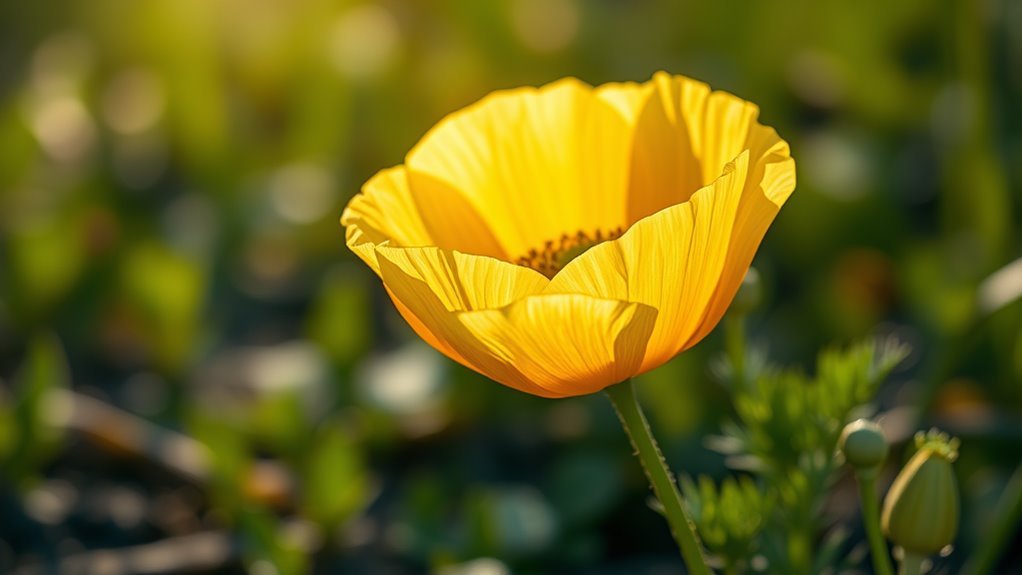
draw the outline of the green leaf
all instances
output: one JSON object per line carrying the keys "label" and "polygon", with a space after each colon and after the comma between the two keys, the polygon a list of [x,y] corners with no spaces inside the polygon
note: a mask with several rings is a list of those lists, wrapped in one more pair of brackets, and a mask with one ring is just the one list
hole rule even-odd
{"label": "green leaf", "polygon": [[194,437],[208,448],[211,459],[211,482],[220,505],[225,506],[229,512],[236,512],[243,503],[243,486],[250,459],[252,449],[248,441],[235,424],[219,414],[210,413],[198,407],[187,415],[187,429]]}
{"label": "green leaf", "polygon": [[364,354],[372,338],[372,308],[370,298],[371,291],[365,276],[345,266],[332,273],[324,280],[308,317],[307,330],[311,339],[316,342],[328,357],[338,364],[345,365],[352,363]]}
{"label": "green leaf", "polygon": [[309,572],[309,553],[307,537],[295,537],[292,532],[301,529],[288,529],[287,525],[265,509],[258,506],[248,506],[240,516],[239,526],[243,539],[243,554],[250,567],[257,564],[270,564],[276,573],[283,575],[301,575]]}
{"label": "green leaf", "polygon": [[66,296],[80,276],[86,264],[85,244],[81,241],[82,235],[81,225],[72,218],[53,216],[15,229],[9,236],[9,265],[12,294],[12,311],[17,315],[26,314],[30,316],[44,312],[56,305]]}
{"label": "green leaf", "polygon": [[371,493],[371,484],[363,455],[342,424],[335,422],[321,428],[314,439],[312,448],[307,460],[304,476],[303,507],[306,515],[316,521],[328,526],[334,526],[350,518],[367,504]]}
{"label": "green leaf", "polygon": [[[762,551],[774,569],[800,573],[813,565],[812,543],[819,529],[819,509],[836,467],[834,454],[840,430],[856,409],[869,404],[883,380],[908,353],[907,347],[894,340],[869,340],[844,348],[831,348],[819,353],[815,378],[794,370],[756,369],[754,378],[746,385],[733,385],[736,419],[723,425],[725,437],[713,440],[712,445],[729,456],[727,462],[733,468],[747,470],[762,477],[770,495],[778,501],[761,541]],[[743,550],[726,548],[734,537],[716,503],[728,497],[737,504],[752,505],[737,487],[722,487],[718,493],[701,484],[687,488],[701,501],[699,510],[705,517],[700,525],[709,548],[727,558],[741,556]]]}
{"label": "green leaf", "polygon": [[270,393],[258,398],[254,402],[244,413],[245,427],[246,432],[258,440],[258,444],[270,447],[273,451],[283,453],[292,453],[300,450],[304,442],[308,440],[311,427],[300,390],[289,389]]}
{"label": "green leaf", "polygon": [[774,506],[774,497],[759,486],[748,476],[726,478],[718,487],[707,476],[700,476],[697,483],[687,476],[681,478],[681,487],[693,519],[696,524],[703,542],[711,552],[721,558],[725,563],[739,569],[750,564],[759,547],[759,536],[767,525]]}
{"label": "green leaf", "polygon": [[812,379],[797,371],[763,370],[750,385],[736,388],[734,398],[737,421],[725,427],[726,439],[713,442],[728,448],[729,454],[750,457],[776,472],[813,464],[820,456],[829,458],[841,428],[855,408],[869,404],[883,380],[908,353],[907,347],[894,340],[869,340],[844,349],[834,348],[823,351],[818,358],[816,378]]}
{"label": "green leaf", "polygon": [[205,296],[207,279],[204,271],[197,262],[159,243],[143,243],[134,247],[124,261],[120,276],[123,293],[142,331],[140,335],[160,368],[173,372],[184,367],[198,338],[202,308]]}
{"label": "green leaf", "polygon": [[8,438],[14,442],[4,467],[15,481],[23,481],[33,474],[39,466],[45,463],[59,445],[61,434],[53,425],[54,409],[59,408],[60,392],[69,387],[69,370],[59,341],[52,335],[40,335],[33,339],[29,345],[25,361],[16,377],[13,403],[10,408],[2,410],[14,419],[6,423]]}

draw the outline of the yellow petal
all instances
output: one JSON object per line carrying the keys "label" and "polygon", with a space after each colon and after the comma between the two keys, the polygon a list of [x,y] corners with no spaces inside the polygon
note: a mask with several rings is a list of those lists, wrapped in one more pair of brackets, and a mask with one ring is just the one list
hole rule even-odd
{"label": "yellow petal", "polygon": [[384,281],[404,302],[414,308],[405,296],[411,294],[405,284],[410,282],[423,285],[437,302],[447,311],[462,311],[499,308],[528,295],[540,292],[548,282],[546,278],[534,270],[492,258],[472,255],[434,247],[400,248],[384,246],[377,249]]}
{"label": "yellow petal", "polygon": [[641,369],[643,372],[660,365],[695,342],[694,336],[701,328],[724,272],[748,169],[748,155],[746,151],[725,167],[722,176],[711,185],[697,191],[687,202],[669,207],[637,222],[619,239],[597,245],[575,259],[556,275],[546,289],[546,293],[582,293],[601,298],[639,302],[657,309],[659,313]]}
{"label": "yellow petal", "polygon": [[622,82],[603,84],[595,89],[597,97],[607,102],[614,107],[630,126],[634,127],[643,108],[653,88],[651,83]]}
{"label": "yellow petal", "polygon": [[414,330],[425,340],[446,355],[468,367],[481,371],[476,362],[479,358],[466,354],[463,341],[470,338],[456,317],[458,312],[502,307],[525,296],[540,292],[549,281],[534,270],[487,257],[471,255],[433,247],[413,248],[384,247],[376,247],[376,257],[379,263],[381,276],[398,310]]}
{"label": "yellow petal", "polygon": [[794,190],[796,181],[794,160],[788,155],[788,145],[780,140],[766,156],[770,161],[761,161],[750,171],[749,182],[743,195],[729,245],[724,271],[717,285],[706,315],[689,345],[693,345],[707,335],[721,319],[734,298],[762,240],[780,208]]}
{"label": "yellow petal", "polygon": [[500,310],[489,310],[463,313],[458,316],[471,337],[459,343],[484,374],[505,385],[547,397],[563,397],[592,393],[633,376],[639,370],[656,317],[656,309],[641,304],[593,298],[574,294],[554,294],[528,297]]}
{"label": "yellow petal", "polygon": [[[386,290],[397,310],[402,317],[419,337],[434,348],[455,361],[471,369],[474,369],[470,363],[457,351],[453,348],[444,340],[434,333],[434,329],[427,325],[407,307],[389,287]],[[437,328],[438,332],[443,330]]]}
{"label": "yellow petal", "polygon": [[641,102],[642,107],[637,116],[633,148],[628,212],[630,221],[635,221],[667,207],[686,201],[694,191],[714,181],[721,173],[725,165],[745,150],[750,151],[750,181],[760,181],[764,165],[774,160],[772,156],[778,145],[785,145],[773,130],[757,123],[758,106],[725,92],[712,92],[706,84],[681,76],[671,76],[660,71],[649,83],[651,92],[646,99],[632,99],[631,103]]}
{"label": "yellow petal", "polygon": [[361,193],[355,196],[342,214],[341,225],[346,227],[346,244],[379,275],[379,266],[376,260],[375,247],[383,245],[410,247],[430,245],[448,249],[461,245],[471,245],[473,253],[498,257],[506,257],[486,225],[461,195],[444,185],[436,183],[427,178],[417,178],[418,188],[411,187],[406,167],[399,166],[379,171],[363,187]]}
{"label": "yellow petal", "polygon": [[[350,204],[342,217],[348,245],[379,274],[399,311],[420,336],[456,361],[507,385],[534,394],[553,397],[589,393],[657,366],[698,341],[717,323],[731,301],[768,226],[794,187],[794,164],[786,143],[771,129],[758,124],[756,106],[694,81],[661,73],[645,84],[610,84],[595,89],[571,78],[544,87],[498,92],[440,122],[410,153],[405,166],[379,172]],[[552,240],[580,231],[592,237],[631,225],[622,238],[600,244],[579,256],[550,281],[537,272],[509,263]]]}
{"label": "yellow petal", "polygon": [[375,254],[375,247],[391,241],[398,245],[429,245],[432,237],[426,230],[410,192],[404,167],[399,166],[380,171],[364,184],[361,192],[352,199],[342,214],[340,222],[346,229],[346,242],[349,248],[379,275],[379,268]]}
{"label": "yellow petal", "polygon": [[[625,194],[631,134],[628,123],[614,106],[597,96],[591,87],[575,79],[565,79],[539,89],[529,88],[498,92],[438,123],[409,154],[406,160],[413,188],[420,187],[419,178],[430,179],[429,185],[444,184],[458,191],[486,222],[512,261],[564,233],[614,229],[624,224]],[[458,251],[473,251],[462,245]]]}
{"label": "yellow petal", "polygon": [[408,171],[408,178],[412,195],[418,208],[419,214],[433,239],[432,245],[447,249],[502,259],[507,259],[509,255],[500,244],[487,221],[459,190],[448,184],[429,175]]}

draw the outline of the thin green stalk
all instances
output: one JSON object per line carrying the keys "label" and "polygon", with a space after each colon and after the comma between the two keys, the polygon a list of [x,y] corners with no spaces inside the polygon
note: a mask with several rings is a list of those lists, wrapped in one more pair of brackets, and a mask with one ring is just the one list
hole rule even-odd
{"label": "thin green stalk", "polygon": [[739,386],[744,386],[746,377],[745,370],[746,347],[745,318],[744,314],[729,312],[725,317],[725,340],[726,352],[733,369],[733,379]]}
{"label": "thin green stalk", "polygon": [[1003,554],[1013,534],[1022,519],[1022,463],[1016,469],[1005,488],[996,506],[995,517],[992,528],[980,539],[980,546],[963,572],[969,575],[987,575],[993,571],[997,562]]}
{"label": "thin green stalk", "polygon": [[922,567],[926,557],[917,555],[917,554],[911,552],[905,551],[901,560],[901,566],[899,571],[899,575],[921,575],[922,571]]}
{"label": "thin green stalk", "polygon": [[893,575],[893,568],[890,561],[886,544],[881,532],[879,513],[879,505],[876,493],[876,472],[856,472],[856,480],[858,484],[863,520],[870,548],[874,569],[877,575]]}
{"label": "thin green stalk", "polygon": [[788,561],[793,572],[799,574],[810,574],[813,561],[812,538],[811,528],[804,524],[799,525],[793,524],[787,525],[787,545]]}
{"label": "thin green stalk", "polygon": [[606,392],[615,408],[625,430],[652,486],[656,496],[663,506],[673,536],[679,547],[688,571],[694,575],[712,575],[703,555],[701,546],[694,524],[688,516],[674,479],[651,432],[649,425],[636,399],[631,379],[607,388]]}

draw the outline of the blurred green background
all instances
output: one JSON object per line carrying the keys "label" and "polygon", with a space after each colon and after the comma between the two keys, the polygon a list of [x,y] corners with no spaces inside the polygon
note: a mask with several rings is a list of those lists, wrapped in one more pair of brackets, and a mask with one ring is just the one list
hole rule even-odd
{"label": "blurred green background", "polygon": [[[435,121],[495,89],[545,83],[570,74],[592,83],[646,79],[657,69],[692,76],[760,104],[763,120],[790,142],[798,166],[799,186],[770,231],[756,262],[767,296],[748,321],[751,339],[780,363],[808,366],[821,347],[874,334],[898,336],[915,350],[876,400],[898,442],[934,423],[962,438],[963,527],[954,553],[939,568],[953,574],[988,526],[1006,482],[1022,455],[1022,106],[1022,3],[1009,0],[682,2],[647,0],[382,0],[46,0],[0,5],[0,572],[444,574],[448,575],[673,573],[681,566],[665,523],[647,507],[645,480],[604,396],[547,401],[505,389],[459,367],[419,342],[398,317],[374,275],[344,248],[338,217],[347,201],[376,170],[395,165]],[[728,394],[709,369],[725,348],[720,332],[638,383],[670,462],[680,471],[723,477],[725,461],[703,443],[732,415]],[[1022,572],[1018,532],[1000,573]],[[826,512],[856,529],[854,505],[846,503]]]}

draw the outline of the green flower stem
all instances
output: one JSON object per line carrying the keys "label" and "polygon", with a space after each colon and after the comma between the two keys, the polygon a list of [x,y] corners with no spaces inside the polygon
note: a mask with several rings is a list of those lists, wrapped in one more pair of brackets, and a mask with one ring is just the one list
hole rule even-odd
{"label": "green flower stem", "polygon": [[745,315],[730,311],[725,317],[725,344],[727,356],[732,365],[734,381],[743,386],[745,382],[746,337],[745,328]]}
{"label": "green flower stem", "polygon": [[981,537],[978,550],[962,572],[968,575],[987,575],[993,572],[998,560],[1004,552],[1022,519],[1022,463],[1014,472],[996,506],[995,517],[992,528]]}
{"label": "green flower stem", "polygon": [[901,560],[901,566],[899,571],[899,575],[921,575],[922,571],[922,567],[926,557],[918,555],[909,551],[905,551]]}
{"label": "green flower stem", "polygon": [[879,505],[876,490],[876,470],[857,472],[856,477],[858,485],[864,525],[869,543],[874,569],[877,575],[893,575],[893,568],[890,561],[886,544],[881,532],[879,513]]}
{"label": "green flower stem", "polygon": [[808,574],[812,572],[813,557],[811,528],[804,520],[804,516],[796,523],[792,523],[787,526],[787,561],[793,573]]}
{"label": "green flower stem", "polygon": [[631,380],[627,380],[605,390],[615,408],[658,499],[662,505],[673,535],[679,547],[688,570],[693,575],[713,575],[705,561],[698,536],[694,524],[688,516],[673,477],[653,436],[647,421],[637,401]]}

